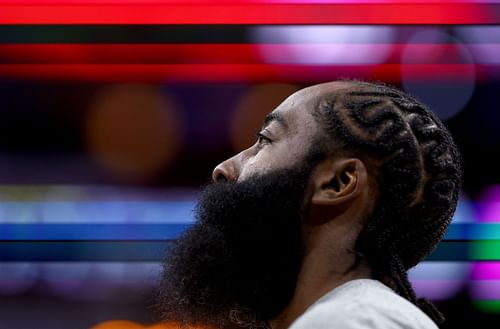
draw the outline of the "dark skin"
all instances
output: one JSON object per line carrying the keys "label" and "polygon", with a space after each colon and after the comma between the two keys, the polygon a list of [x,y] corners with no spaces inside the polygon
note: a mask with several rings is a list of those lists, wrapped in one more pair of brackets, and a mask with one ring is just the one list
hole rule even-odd
{"label": "dark skin", "polygon": [[[356,258],[352,252],[356,239],[365,223],[366,213],[371,210],[375,201],[376,190],[370,174],[370,164],[364,159],[337,154],[328,157],[318,164],[312,173],[306,195],[309,206],[303,230],[305,254],[294,295],[289,304],[271,323],[273,329],[285,329],[313,303],[327,292],[348,281],[363,278],[371,278],[371,271],[367,263],[362,262],[356,267],[352,267]],[[354,87],[350,82],[337,81],[313,86],[299,91],[288,98],[268,115],[256,143],[247,149],[218,165],[213,172],[213,180],[221,180],[238,181],[267,170],[291,167],[304,157],[315,137],[322,134],[322,129],[312,112],[325,97],[334,93],[341,93]]]}

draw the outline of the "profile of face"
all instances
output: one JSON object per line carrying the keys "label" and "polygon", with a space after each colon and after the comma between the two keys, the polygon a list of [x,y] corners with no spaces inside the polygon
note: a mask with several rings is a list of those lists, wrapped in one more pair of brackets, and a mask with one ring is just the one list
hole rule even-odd
{"label": "profile of face", "polygon": [[[355,181],[349,171],[359,163],[347,161],[338,164],[341,171],[345,171],[342,176],[316,170],[324,155],[313,143],[322,131],[312,112],[323,90],[319,88],[308,88],[294,94],[267,115],[254,145],[218,165],[213,172],[213,183],[204,189],[196,209],[196,223],[178,240],[170,251],[165,263],[159,301],[163,318],[189,324],[208,324],[218,328],[266,328],[269,320],[276,316],[292,298],[305,249],[303,238],[303,228],[308,219],[311,203],[320,204],[337,192],[342,199],[342,193],[355,194]],[[339,83],[335,88],[346,88],[345,84]],[[331,187],[331,181],[339,181]]]}

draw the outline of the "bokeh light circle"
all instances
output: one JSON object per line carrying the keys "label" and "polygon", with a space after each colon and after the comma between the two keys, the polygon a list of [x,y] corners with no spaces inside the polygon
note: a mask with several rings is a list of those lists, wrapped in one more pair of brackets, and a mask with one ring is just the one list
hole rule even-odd
{"label": "bokeh light circle", "polygon": [[152,86],[134,85],[120,85],[111,87],[105,90],[98,96],[89,112],[86,125],[86,131],[88,151],[100,165],[115,175],[133,179],[147,179],[166,167],[174,158],[179,148],[180,122],[172,101],[158,88]]}
{"label": "bokeh light circle", "polygon": [[[432,109],[443,121],[452,118],[465,108],[473,94],[476,83],[476,76],[474,60],[468,48],[460,41],[443,30],[436,28],[424,28],[417,31],[410,36],[401,54],[401,80],[404,90],[418,98]],[[421,79],[415,79],[412,74],[415,66],[419,64],[434,64],[439,65],[460,64],[454,67],[456,71],[460,70],[460,79],[441,79],[437,80]],[[448,48],[442,47],[446,44]],[[451,53],[454,57],[450,58]]]}

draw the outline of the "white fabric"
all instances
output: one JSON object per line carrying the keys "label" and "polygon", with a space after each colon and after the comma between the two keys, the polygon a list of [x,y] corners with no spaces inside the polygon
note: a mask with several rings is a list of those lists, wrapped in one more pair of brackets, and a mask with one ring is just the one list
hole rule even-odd
{"label": "white fabric", "polygon": [[391,289],[378,281],[369,279],[357,279],[343,284],[328,293],[312,304],[288,329],[434,329],[438,328],[432,320],[415,305],[398,295]]}

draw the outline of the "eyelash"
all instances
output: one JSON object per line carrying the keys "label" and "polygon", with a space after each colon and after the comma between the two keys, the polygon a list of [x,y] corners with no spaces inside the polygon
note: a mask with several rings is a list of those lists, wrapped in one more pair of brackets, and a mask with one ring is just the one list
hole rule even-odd
{"label": "eyelash", "polygon": [[260,145],[266,142],[270,144],[272,143],[272,140],[261,133],[260,132],[256,134],[257,142]]}

